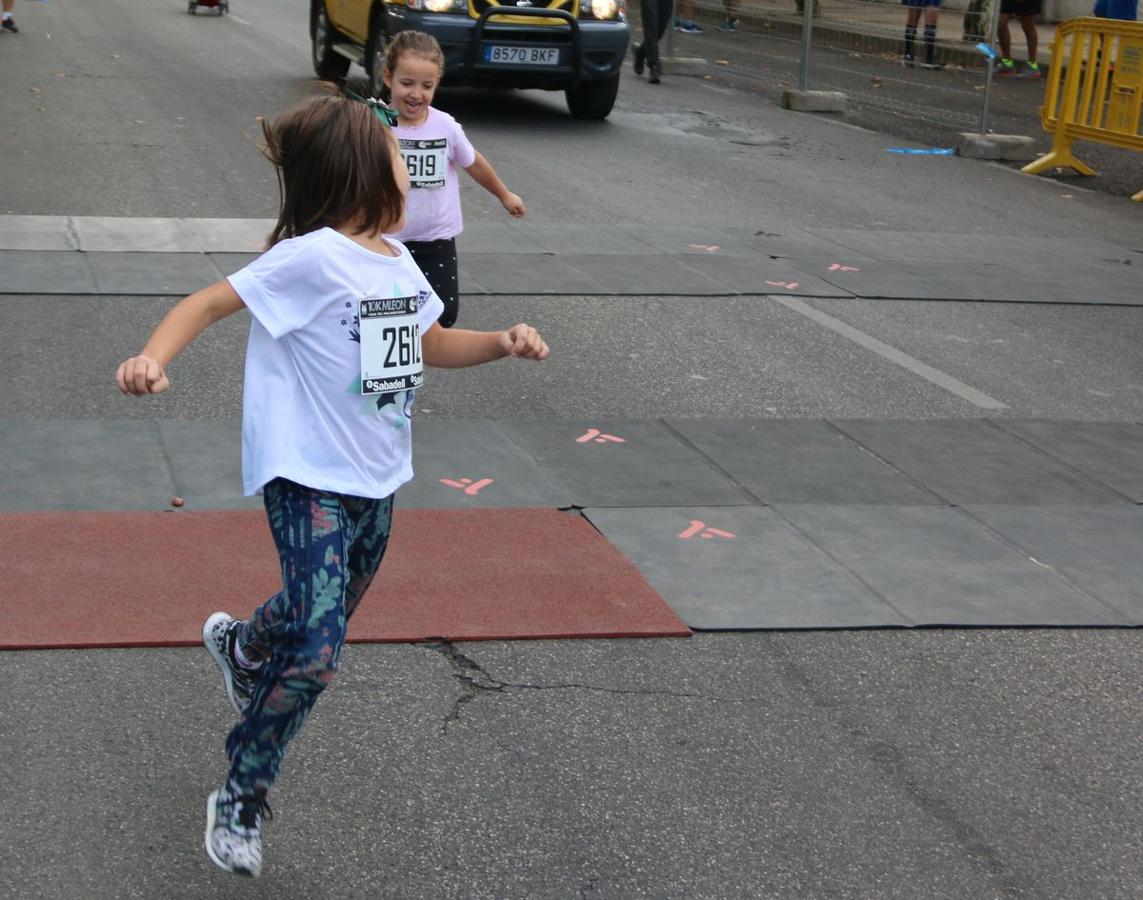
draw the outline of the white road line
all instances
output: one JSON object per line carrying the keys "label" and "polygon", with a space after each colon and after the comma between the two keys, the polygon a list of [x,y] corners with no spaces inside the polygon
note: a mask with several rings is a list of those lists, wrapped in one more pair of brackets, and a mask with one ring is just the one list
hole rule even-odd
{"label": "white road line", "polygon": [[1007,405],[875,338],[831,316],[812,307],[804,301],[793,297],[773,296],[778,303],[808,318],[945,390],[983,409],[994,410],[1008,409]]}

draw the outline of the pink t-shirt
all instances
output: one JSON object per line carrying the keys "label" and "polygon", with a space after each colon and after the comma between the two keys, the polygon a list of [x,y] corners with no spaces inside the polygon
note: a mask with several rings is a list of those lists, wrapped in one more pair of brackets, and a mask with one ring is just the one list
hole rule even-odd
{"label": "pink t-shirt", "polygon": [[451,115],[430,107],[425,121],[420,126],[398,126],[391,129],[398,140],[409,171],[411,182],[406,207],[406,227],[394,236],[401,241],[427,241],[454,238],[463,231],[457,169],[470,167],[475,161],[476,151],[466,137],[460,125]]}

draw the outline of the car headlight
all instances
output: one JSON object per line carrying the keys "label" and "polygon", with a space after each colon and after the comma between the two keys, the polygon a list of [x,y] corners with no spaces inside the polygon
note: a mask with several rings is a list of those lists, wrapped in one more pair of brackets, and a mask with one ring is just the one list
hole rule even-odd
{"label": "car headlight", "polygon": [[458,12],[467,10],[467,4],[466,0],[407,0],[407,5],[409,9],[440,13]]}
{"label": "car headlight", "polygon": [[581,15],[589,16],[602,20],[621,18],[624,6],[621,0],[581,0]]}

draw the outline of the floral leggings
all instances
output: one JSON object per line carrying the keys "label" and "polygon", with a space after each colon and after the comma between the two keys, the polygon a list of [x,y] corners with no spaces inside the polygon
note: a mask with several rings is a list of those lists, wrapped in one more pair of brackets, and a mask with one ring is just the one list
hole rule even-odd
{"label": "floral leggings", "polygon": [[260,606],[240,628],[237,641],[246,658],[265,660],[250,704],[227,738],[231,783],[244,794],[265,795],[276,777],[288,742],[297,733],[321,691],[331,682],[337,671],[349,619],[377,571],[389,541],[393,497],[376,500],[316,490],[279,478],[264,486],[264,503],[282,567],[283,589]]}

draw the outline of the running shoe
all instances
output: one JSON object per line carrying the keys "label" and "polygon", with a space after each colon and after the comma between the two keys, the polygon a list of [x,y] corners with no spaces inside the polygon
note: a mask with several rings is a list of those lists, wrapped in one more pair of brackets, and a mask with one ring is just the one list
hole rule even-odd
{"label": "running shoe", "polygon": [[682,33],[691,34],[702,34],[704,29],[692,20],[686,20],[677,30]]}
{"label": "running shoe", "polygon": [[0,23],[0,27],[7,31],[14,33],[18,33],[19,31],[12,18],[6,18]]}
{"label": "running shoe", "polygon": [[736,17],[728,17],[723,22],[718,25],[718,30],[721,32],[730,32],[737,31],[739,26],[739,19]]}
{"label": "running shoe", "polygon": [[236,712],[241,716],[249,705],[260,674],[260,669],[246,669],[239,664],[234,653],[239,622],[224,612],[216,612],[209,617],[204,624],[202,632],[204,645],[222,672],[227,696]]}
{"label": "running shoe", "polygon": [[1016,77],[1023,80],[1034,79],[1039,79],[1044,76],[1037,62],[1033,61],[1028,61]]}
{"label": "running shoe", "polygon": [[236,874],[259,877],[262,866],[261,824],[264,816],[266,820],[272,819],[272,812],[264,799],[256,796],[240,796],[228,784],[211,793],[208,799],[207,822],[205,836],[205,848],[209,858],[221,869]]}
{"label": "running shoe", "polygon": [[1007,77],[1015,77],[1018,73],[1013,59],[1001,58],[996,61],[994,68],[993,75],[998,78]]}

